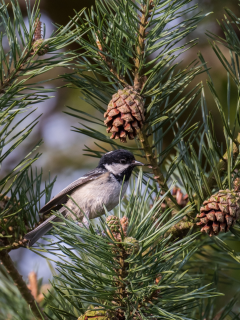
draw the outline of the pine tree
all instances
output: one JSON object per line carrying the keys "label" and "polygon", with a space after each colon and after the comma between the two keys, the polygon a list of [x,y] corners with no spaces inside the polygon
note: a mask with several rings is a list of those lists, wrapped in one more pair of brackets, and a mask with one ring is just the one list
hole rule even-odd
{"label": "pine tree", "polygon": [[[1,46],[1,92],[2,150],[10,141],[14,141],[1,157],[2,162],[30,133],[37,120],[30,124],[26,131],[18,131],[18,126],[11,123],[21,112],[28,112],[30,106],[46,99],[46,90],[38,84],[28,84],[28,80],[57,66],[71,67],[72,72],[60,76],[68,85],[79,89],[84,100],[97,110],[98,116],[71,108],[67,114],[89,123],[73,130],[94,139],[95,147],[86,147],[87,156],[98,158],[107,151],[119,148],[130,150],[137,158],[144,159],[149,169],[139,170],[131,183],[131,192],[121,200],[119,206],[96,221],[90,221],[89,229],[80,226],[70,219],[63,219],[64,223],[54,223],[55,242],[33,249],[36,253],[49,252],[60,258],[57,264],[58,275],[54,276],[52,288],[39,306],[11,261],[8,252],[21,246],[28,246],[23,239],[25,233],[47,217],[38,217],[39,199],[45,195],[46,202],[50,199],[53,181],[49,180],[44,190],[40,190],[42,173],[34,172],[31,165],[40,155],[29,156],[37,147],[28,154],[10,174],[1,180],[1,244],[0,258],[4,266],[0,269],[4,285],[0,295],[0,300],[6,304],[0,314],[5,319],[6,315],[26,319],[91,319],[212,319],[239,319],[237,307],[238,295],[234,295],[219,306],[218,301],[226,287],[235,283],[229,272],[239,269],[240,257],[234,249],[234,242],[240,239],[239,217],[240,207],[239,147],[240,143],[239,122],[240,71],[239,67],[240,43],[238,34],[240,20],[228,8],[220,25],[225,37],[220,37],[208,32],[209,41],[217,57],[226,70],[227,86],[227,109],[221,100],[211,77],[211,70],[201,54],[185,68],[181,69],[180,56],[198,43],[196,38],[182,45],[180,41],[186,38],[207,15],[197,13],[197,6],[192,4],[192,0],[96,0],[95,6],[88,11],[77,13],[67,26],[59,28],[50,39],[43,39],[41,32],[41,20],[38,6],[28,9],[30,31],[26,29],[17,1],[11,0],[13,20],[9,18],[7,5],[2,1],[1,18],[10,49],[7,54]],[[224,144],[217,140],[213,117],[209,111],[205,95],[211,95],[213,103],[217,107],[225,139]],[[230,121],[231,86],[232,82],[237,92],[234,121]],[[80,51],[64,53],[57,50],[70,44],[73,40],[79,45]],[[205,72],[208,77],[207,83],[191,84]],[[163,144],[168,133],[174,137],[168,147]],[[222,45],[229,49],[230,62],[221,49]],[[200,109],[202,118],[194,124],[194,118]],[[12,303],[19,304],[19,314],[11,307]],[[31,307],[32,313],[26,315],[27,304]],[[54,59],[46,54],[56,51]],[[20,37],[14,35],[16,27]],[[12,280],[16,283],[18,290],[12,285]],[[11,302],[13,291],[15,300]]]}
{"label": "pine tree", "polygon": [[[26,3],[27,15],[27,21],[24,20],[18,1],[12,0],[8,4],[1,0],[0,5],[1,36],[0,47],[0,114],[1,131],[0,164],[7,160],[9,156],[29,136],[38,122],[38,117],[30,121],[24,129],[20,129],[20,124],[34,112],[33,106],[50,98],[47,93],[54,90],[46,89],[41,82],[35,80],[36,77],[57,67],[67,67],[74,57],[72,52],[67,53],[58,51],[68,45],[81,35],[80,28],[76,29],[73,22],[64,27],[59,27],[49,39],[44,39],[45,28],[41,21],[38,1],[32,9],[29,3]],[[26,245],[24,235],[41,221],[38,214],[41,199],[44,195],[47,202],[50,198],[54,180],[45,183],[45,189],[41,191],[42,171],[36,170],[31,166],[39,158],[40,154],[36,152],[42,142],[40,142],[30,150],[7,175],[1,178],[0,185],[0,202],[1,206],[0,221],[0,259],[7,272],[8,276],[1,279],[4,292],[9,287],[12,293],[4,294],[0,313],[2,317],[6,316],[4,309],[10,307],[4,303],[9,302],[16,291],[11,285],[10,277],[18,288],[22,297],[28,304],[20,303],[25,308],[25,312],[21,313],[21,307],[19,311],[19,317],[26,316],[26,305],[30,306],[32,312],[28,316],[29,320],[33,315],[42,320],[40,308],[34,299],[30,291],[15,267],[8,253],[13,250]],[[15,301],[19,301],[19,294],[12,301],[13,309],[17,310]],[[13,15],[13,20],[10,16],[10,9]]]}

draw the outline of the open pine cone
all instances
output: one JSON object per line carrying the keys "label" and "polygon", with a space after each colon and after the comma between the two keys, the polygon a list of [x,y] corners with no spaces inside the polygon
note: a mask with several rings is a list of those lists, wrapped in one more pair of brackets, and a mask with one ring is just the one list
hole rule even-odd
{"label": "open pine cone", "polygon": [[201,220],[196,224],[204,227],[200,228],[202,232],[205,232],[211,236],[219,234],[219,232],[225,232],[229,231],[230,227],[233,226],[236,221],[240,216],[240,198],[239,194],[235,192],[236,191],[226,190],[221,190],[212,196],[207,200],[203,202],[203,206],[200,208],[200,212],[197,216]]}
{"label": "open pine cone", "polygon": [[122,90],[118,90],[118,92],[112,96],[112,99],[108,105],[108,108],[104,115],[105,118],[107,118],[104,122],[107,127],[107,133],[111,132],[112,134],[110,138],[113,139],[120,139],[121,142],[126,142],[127,137],[131,140],[135,137],[141,128],[145,119],[144,114],[144,103],[143,99],[139,94],[134,88],[129,86]]}

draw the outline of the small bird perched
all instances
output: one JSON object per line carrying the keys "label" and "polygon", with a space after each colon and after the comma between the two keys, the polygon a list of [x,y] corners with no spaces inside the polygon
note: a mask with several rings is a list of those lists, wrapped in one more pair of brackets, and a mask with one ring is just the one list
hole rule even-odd
{"label": "small bird perched", "polygon": [[[122,188],[121,197],[125,194],[132,171],[135,166],[143,166],[144,164],[135,160],[133,154],[125,150],[119,149],[107,153],[101,158],[98,166],[90,172],[73,182],[59,193],[42,208],[38,213],[45,214],[49,214],[52,210],[61,212],[64,217],[70,217],[88,226],[88,219],[92,219],[100,216],[105,213],[104,206],[109,211],[118,205],[120,193]],[[32,231],[25,235],[25,239],[29,240],[29,246],[31,246],[53,227],[51,221],[56,222],[62,219],[53,215]],[[68,196],[71,196],[71,200]],[[124,178],[124,183],[122,184]]]}

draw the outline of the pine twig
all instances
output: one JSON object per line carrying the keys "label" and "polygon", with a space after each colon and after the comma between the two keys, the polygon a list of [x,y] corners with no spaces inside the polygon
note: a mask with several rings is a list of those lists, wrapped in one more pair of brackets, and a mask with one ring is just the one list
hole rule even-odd
{"label": "pine twig", "polygon": [[101,43],[98,38],[97,34],[95,34],[96,38],[96,43],[99,50],[99,55],[103,60],[106,64],[109,70],[124,86],[125,87],[129,85],[124,77],[119,75],[111,59],[103,54],[104,50]]}
{"label": "pine twig", "polygon": [[[143,5],[140,11],[142,14],[139,18],[139,26],[138,43],[136,47],[136,54],[134,76],[134,88],[139,91],[143,86],[146,80],[146,76],[142,76],[140,69],[142,61],[144,57],[144,51],[145,45],[144,41],[146,36],[146,31],[148,24],[148,20],[150,16],[150,12],[153,7],[153,2],[154,1],[150,0],[148,5]],[[165,183],[165,179],[159,167],[152,147],[150,146],[146,132],[146,127],[145,125],[138,134],[141,144],[143,152],[144,151],[147,161],[151,167],[157,182],[164,193],[168,191],[167,183]],[[111,59],[103,54],[104,53],[104,49],[101,42],[100,42],[97,33],[96,36],[96,43],[99,50],[99,55],[103,60],[106,64],[110,71],[124,86],[128,86],[126,79],[120,76],[115,68],[113,63]],[[173,214],[178,212],[181,209],[174,198],[170,193],[166,200],[168,206],[173,210]]]}
{"label": "pine twig", "polygon": [[47,320],[47,318],[44,314],[40,312],[40,308],[37,302],[34,298],[31,292],[22,278],[18,271],[15,267],[13,262],[11,258],[6,250],[2,250],[1,252],[0,250],[0,256],[1,264],[3,264],[7,271],[7,272],[14,282],[22,296],[27,303],[30,307],[33,313],[36,317],[37,319],[42,320]]}
{"label": "pine twig", "polygon": [[172,235],[171,240],[172,241],[176,239],[180,239],[185,238],[191,228],[193,233],[199,231],[199,227],[193,222],[188,221],[184,221],[182,220],[176,224],[168,230],[165,236],[167,237],[171,234]]}
{"label": "pine twig", "polygon": [[127,258],[126,253],[122,245],[119,245],[120,251],[119,249],[119,254],[118,258],[119,262],[119,267],[120,267],[118,271],[120,283],[119,281],[119,290],[120,300],[126,298],[126,287],[124,284],[124,280],[127,276],[127,272],[126,270],[128,265],[129,264],[125,262],[126,258]]}
{"label": "pine twig", "polygon": [[[0,83],[0,94],[5,93],[5,89],[12,84],[12,82],[18,78],[18,77],[22,76],[21,71],[24,71],[24,66],[29,64],[30,60],[31,60],[33,55],[37,52],[38,48],[37,45],[34,49],[34,46],[33,47],[32,51],[27,50],[27,51],[23,57],[19,59],[18,65],[12,71],[8,70],[8,74],[6,78]],[[38,17],[35,22],[35,26],[34,37],[32,44],[34,45],[34,43],[40,40],[42,40],[42,24],[39,17]]]}
{"label": "pine twig", "polygon": [[148,6],[146,5],[142,6],[142,11],[141,9],[142,15],[138,17],[140,18],[139,25],[138,45],[136,47],[136,51],[137,55],[135,61],[134,85],[134,88],[137,90],[141,89],[144,83],[145,78],[141,76],[139,69],[140,69],[141,63],[144,57],[145,42],[144,42],[146,35],[146,31],[148,23],[148,18],[150,17],[149,10],[152,9],[153,5],[152,4],[152,0],[150,0]]}
{"label": "pine twig", "polygon": [[[146,134],[145,129],[146,126],[144,126],[138,135],[141,145],[146,156],[147,161],[150,165],[155,179],[164,193],[168,191],[168,187],[165,181],[165,179],[158,165],[157,160],[153,151],[150,145]],[[166,204],[167,202],[168,207],[172,209],[172,213],[175,214],[181,210],[180,206],[179,206],[174,198],[171,193],[169,193],[168,197],[165,198]]]}
{"label": "pine twig", "polygon": [[[150,16],[150,11],[153,7],[152,1],[149,1],[149,5],[143,5],[141,11],[142,15],[140,17],[139,28],[138,45],[136,49],[137,55],[135,62],[134,86],[137,90],[141,90],[146,80],[146,77],[141,76],[140,71],[141,61],[143,60],[144,56],[145,42],[144,42],[146,35],[146,31],[148,24],[148,19]],[[144,125],[142,129],[138,135],[141,145],[146,157],[147,161],[150,165],[152,167],[152,171],[157,182],[164,193],[168,191],[168,188],[163,175],[158,165],[153,148],[149,144],[148,136],[146,133],[146,125]],[[177,213],[180,209],[176,201],[170,193],[166,200],[168,206],[173,210],[173,214]]]}
{"label": "pine twig", "polygon": [[23,71],[23,66],[29,62],[29,58],[31,58],[31,52],[27,52],[22,59],[21,63],[19,63],[17,67],[10,72],[10,70],[9,69],[8,76],[2,82],[1,80],[0,87],[0,94],[3,93],[5,93],[5,89],[9,86],[10,86],[13,81],[20,76],[22,75],[18,73],[22,71]]}
{"label": "pine twig", "polygon": [[[171,228],[168,231],[166,235],[172,234],[172,238],[171,239],[173,240],[177,238],[181,239],[185,236],[186,236],[189,230],[191,229],[194,231],[196,231],[200,229],[196,226],[196,222],[194,220],[192,221],[186,220],[182,220]],[[220,159],[216,167],[216,169],[218,172],[221,177],[222,173],[226,172],[227,168],[228,158],[227,150],[222,158],[223,159]],[[239,154],[239,149],[237,145],[235,144],[238,143],[239,145],[240,141],[240,133],[239,133],[236,139],[236,143],[234,143],[233,144],[233,156],[235,160]],[[210,190],[213,188],[214,184],[216,181],[215,177],[214,172],[211,172],[208,177],[207,180],[207,184]],[[203,192],[204,196],[204,199],[208,197],[208,195],[207,191],[203,185],[202,187]]]}
{"label": "pine twig", "polygon": [[[217,172],[218,170],[219,176],[223,175],[221,174],[227,170],[228,156],[228,155],[227,151],[226,151],[222,158],[223,159],[220,159],[216,167]],[[235,144],[238,143],[239,145],[240,141],[240,133],[238,133],[238,135],[236,139],[236,143],[235,143],[233,143],[233,158],[236,159],[239,154],[239,149],[237,145]],[[211,190],[213,186],[216,181],[216,180],[213,170],[209,175],[206,182],[210,190]],[[208,195],[207,191],[203,185],[203,191],[204,197],[205,199]]]}

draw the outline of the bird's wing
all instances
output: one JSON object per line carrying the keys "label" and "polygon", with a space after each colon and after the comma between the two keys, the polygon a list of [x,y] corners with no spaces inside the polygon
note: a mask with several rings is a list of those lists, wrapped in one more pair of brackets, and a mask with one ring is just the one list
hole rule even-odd
{"label": "bird's wing", "polygon": [[58,206],[64,204],[68,199],[67,195],[70,195],[73,190],[82,185],[92,180],[99,178],[102,174],[106,172],[106,170],[100,168],[96,168],[80,178],[76,180],[60,192],[46,204],[40,209],[39,213],[45,214],[49,212],[52,209],[56,209],[53,207]]}

